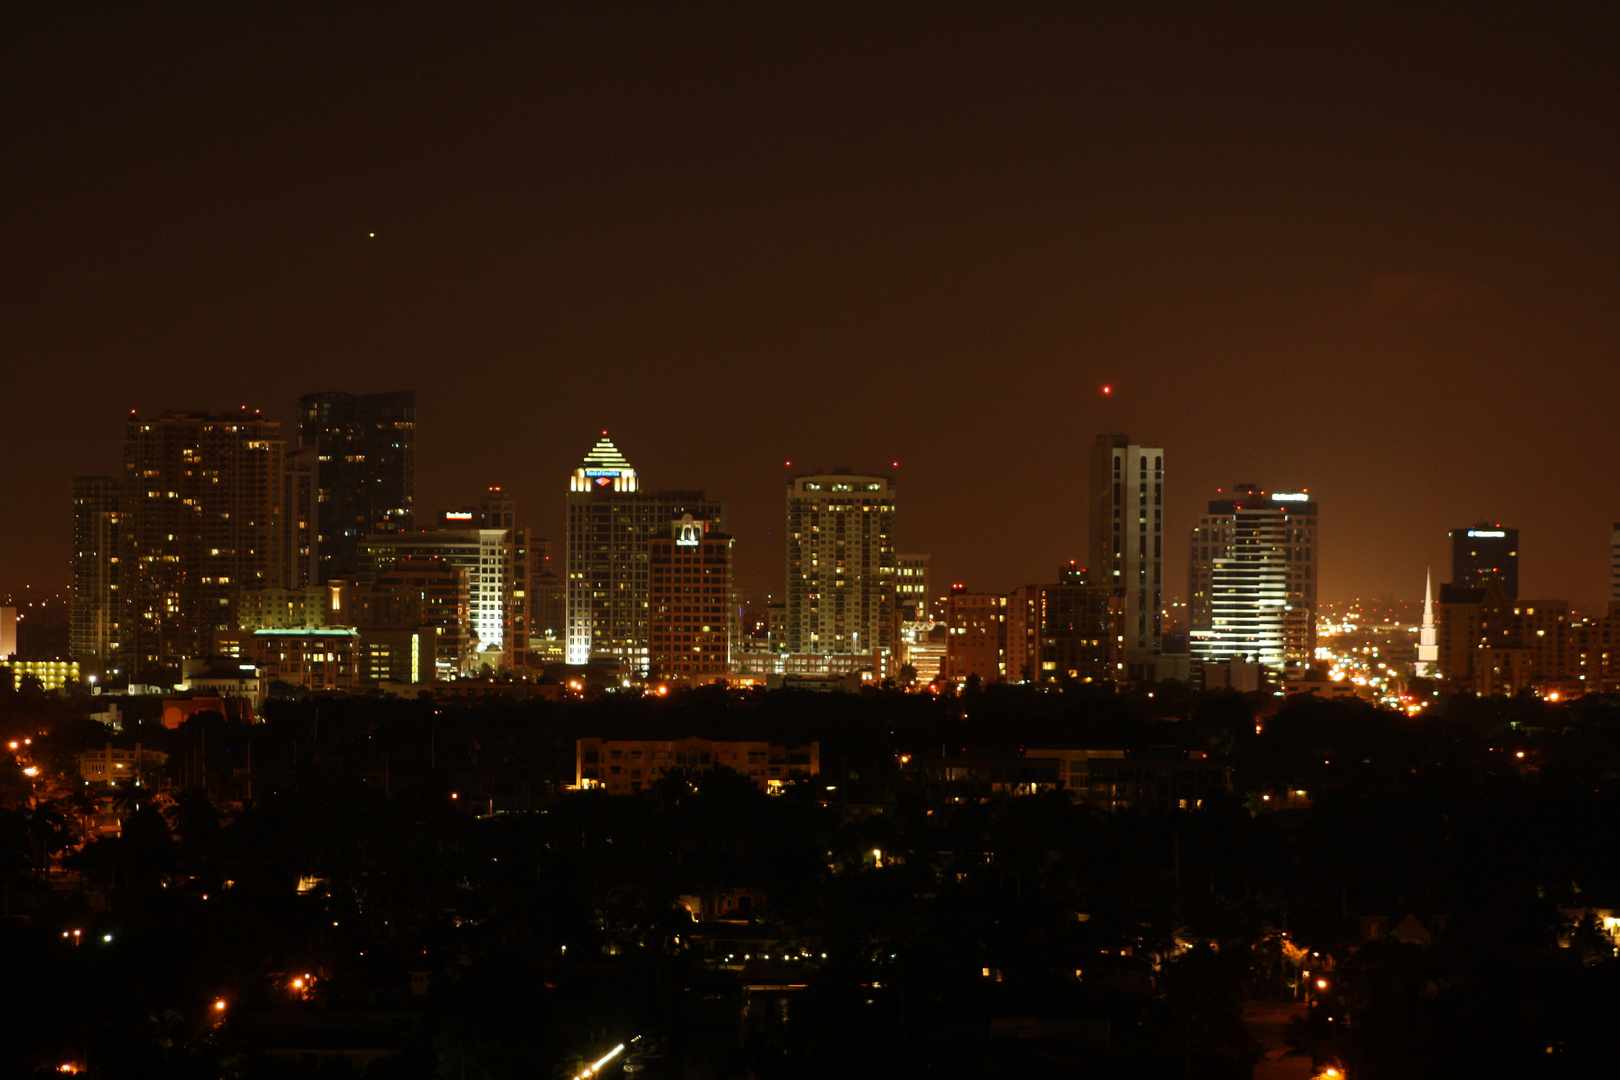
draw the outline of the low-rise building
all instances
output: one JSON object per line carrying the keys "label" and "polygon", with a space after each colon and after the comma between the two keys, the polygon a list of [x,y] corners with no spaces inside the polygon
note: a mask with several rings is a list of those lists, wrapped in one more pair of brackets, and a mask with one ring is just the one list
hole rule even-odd
{"label": "low-rise building", "polygon": [[116,748],[109,742],[104,749],[91,750],[78,755],[80,777],[87,783],[113,783],[132,781],[144,786],[153,786],[161,781],[163,767],[169,756],[164,752],[143,748],[139,742],[132,748]]}
{"label": "low-rise building", "polygon": [[576,741],[576,788],[602,790],[612,794],[633,794],[647,789],[654,781],[672,769],[704,771],[718,767],[730,767],[767,792],[781,789],[799,774],[814,776],[819,775],[819,742],[793,746],[761,741],[716,741],[693,737],[679,740],[611,740],[585,737]]}

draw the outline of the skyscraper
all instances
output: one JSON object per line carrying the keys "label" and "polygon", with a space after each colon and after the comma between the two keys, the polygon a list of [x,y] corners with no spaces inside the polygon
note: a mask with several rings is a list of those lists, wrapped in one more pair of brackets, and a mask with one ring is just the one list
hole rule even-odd
{"label": "skyscraper", "polygon": [[1233,557],[1238,508],[1268,508],[1282,514],[1281,553],[1285,568],[1285,599],[1282,611],[1285,667],[1302,668],[1309,665],[1315,657],[1318,565],[1318,503],[1305,492],[1278,492],[1268,495],[1249,484],[1233,485],[1231,498],[1212,500],[1194,528],[1190,552],[1188,617],[1190,633],[1206,632],[1212,629],[1214,571],[1218,559]]}
{"label": "skyscraper", "polygon": [[122,481],[111,476],[77,476],[72,479],[73,522],[71,580],[70,643],[72,658],[111,661],[118,651],[119,629],[123,621],[120,586]]}
{"label": "skyscraper", "polygon": [[1162,641],[1163,449],[1136,446],[1123,434],[1103,434],[1093,444],[1090,465],[1090,566],[1099,584],[1107,584],[1123,602],[1123,675],[1133,679],[1154,679]]}
{"label": "skyscraper", "polygon": [[1207,627],[1192,626],[1189,645],[1198,664],[1240,657],[1280,674],[1286,658],[1285,622],[1288,573],[1286,512],[1264,499],[1234,502],[1223,527],[1223,542],[1210,562]]}
{"label": "skyscraper", "polygon": [[1487,580],[1494,577],[1501,582],[1504,597],[1510,604],[1518,601],[1518,530],[1505,529],[1498,523],[1481,522],[1468,529],[1457,529],[1450,532],[1453,561],[1451,585],[1461,588],[1483,588]]}
{"label": "skyscraper", "polygon": [[470,621],[477,649],[470,666],[475,670],[485,665],[499,671],[507,662],[505,637],[507,622],[507,529],[481,528],[474,524],[464,528],[445,528],[404,533],[375,533],[362,538],[359,552],[366,581],[382,580],[381,574],[403,560],[439,560],[445,565],[465,570],[468,581]]}
{"label": "skyscraper", "polygon": [[895,495],[891,476],[853,474],[852,469],[835,469],[832,473],[795,476],[788,483],[787,497],[786,637],[788,653],[892,655],[896,590]]}
{"label": "skyscraper", "polygon": [[649,589],[650,668],[653,674],[681,681],[706,682],[725,674],[729,664],[732,537],[705,527],[709,524],[683,516],[649,541]]}
{"label": "skyscraper", "polygon": [[585,664],[593,658],[618,659],[627,671],[645,674],[649,665],[649,541],[686,514],[723,532],[724,504],[706,498],[702,491],[643,492],[636,472],[605,433],[571,475],[567,506],[566,572],[567,612],[567,659],[570,664]]}
{"label": "skyscraper", "polygon": [[119,584],[129,617],[119,641],[123,671],[138,678],[176,673],[183,658],[208,654],[216,631],[234,631],[234,603],[241,590],[281,586],[285,565],[280,503],[283,496],[283,443],[279,424],[245,412],[238,416],[172,411],[150,420],[130,416],[125,435]]}
{"label": "skyscraper", "polygon": [[359,545],[368,534],[410,530],[414,511],[415,391],[361,395],[336,392],[311,393],[300,398],[299,446],[315,449],[317,455],[319,584],[335,576],[352,577],[360,571]]}

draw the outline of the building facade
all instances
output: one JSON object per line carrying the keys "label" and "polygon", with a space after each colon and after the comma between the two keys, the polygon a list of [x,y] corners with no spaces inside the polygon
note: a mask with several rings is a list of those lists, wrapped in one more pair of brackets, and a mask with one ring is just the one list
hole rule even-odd
{"label": "building facade", "polygon": [[178,672],[182,658],[208,654],[214,633],[234,631],[236,599],[242,590],[280,586],[285,568],[282,543],[283,445],[279,424],[244,411],[238,416],[172,411],[147,420],[131,415],[125,433],[119,583],[128,619],[120,634],[118,667],[131,676]]}
{"label": "building facade", "polygon": [[633,794],[644,790],[668,771],[702,772],[726,766],[742,774],[768,793],[781,790],[798,775],[813,777],[819,775],[819,742],[800,745],[775,744],[768,741],[716,741],[695,737],[679,740],[617,740],[581,737],[576,744],[576,788],[599,789],[611,794]]}
{"label": "building facade", "polygon": [[472,665],[474,671],[486,665],[495,671],[505,666],[509,560],[507,529],[470,527],[437,529],[405,533],[379,533],[366,536],[361,546],[364,580],[381,581],[383,572],[403,560],[435,560],[466,572],[469,601],[469,621],[476,652]]}
{"label": "building facade", "polygon": [[338,392],[312,393],[299,398],[299,446],[316,451],[317,559],[320,583],[334,576],[354,576],[362,570],[361,545],[370,534],[410,531],[414,516],[415,391],[360,395]]}
{"label": "building facade", "polygon": [[1090,466],[1090,567],[1098,582],[1107,585],[1123,602],[1120,674],[1130,679],[1156,679],[1157,658],[1162,649],[1164,449],[1134,445],[1122,434],[1100,435],[1092,448]]}
{"label": "building facade", "polygon": [[957,586],[946,599],[944,617],[947,632],[944,675],[947,680],[959,684],[975,677],[981,684],[1004,682],[1008,678],[1007,597],[987,594],[971,594]]}
{"label": "building facade", "polygon": [[709,682],[725,676],[729,669],[730,623],[730,599],[732,587],[731,537],[688,515],[670,524],[666,534],[652,538],[649,545],[649,625],[650,675],[682,682]]}
{"label": "building facade", "polygon": [[[1210,645],[1215,639],[1215,582],[1217,567],[1223,565],[1223,604],[1236,606],[1224,629],[1239,632],[1238,644],[1243,644],[1242,626],[1260,620],[1250,628],[1268,636],[1248,643],[1269,650],[1272,615],[1260,615],[1250,604],[1271,604],[1276,598],[1264,592],[1275,584],[1276,562],[1280,561],[1283,593],[1279,614],[1282,638],[1282,667],[1300,672],[1314,662],[1316,645],[1317,584],[1319,575],[1318,504],[1307,492],[1264,493],[1252,485],[1234,485],[1232,498],[1212,500],[1194,528],[1189,560],[1188,621],[1192,652],[1216,659],[1247,654],[1222,651],[1229,645]],[[1255,656],[1249,657],[1271,669],[1279,666]],[[1204,653],[1193,643],[1203,641]]]}
{"label": "building facade", "polygon": [[829,654],[869,653],[892,658],[896,644],[894,611],[896,602],[895,493],[891,476],[858,475],[844,468],[831,473],[796,476],[789,481],[787,494],[786,651],[792,653]]}
{"label": "building facade", "polygon": [[122,480],[107,476],[75,476],[72,481],[73,516],[70,618],[70,648],[72,657],[108,663],[119,651],[119,630],[127,614],[123,610],[119,576],[121,561]]}
{"label": "building facade", "polygon": [[723,530],[724,504],[707,499],[702,491],[642,492],[638,474],[604,433],[571,477],[567,506],[566,547],[567,663],[584,664],[596,658],[617,661],[626,672],[645,673],[650,665],[650,543],[674,522],[689,514],[695,521],[708,521]]}
{"label": "building facade", "polygon": [[1518,564],[1519,560],[1518,529],[1504,529],[1500,524],[1481,522],[1469,528],[1452,530],[1449,534],[1452,547],[1452,584],[1464,588],[1483,588],[1488,579],[1495,578],[1501,582],[1504,597],[1510,604],[1518,600]]}
{"label": "building facade", "polygon": [[1116,676],[1112,661],[1112,640],[1115,636],[1110,602],[1111,590],[1105,585],[1090,583],[1087,570],[1072,562],[1060,570],[1057,583],[1025,586],[1015,591],[1008,601],[1007,630],[1007,678],[1012,681],[1036,683],[1109,681]]}

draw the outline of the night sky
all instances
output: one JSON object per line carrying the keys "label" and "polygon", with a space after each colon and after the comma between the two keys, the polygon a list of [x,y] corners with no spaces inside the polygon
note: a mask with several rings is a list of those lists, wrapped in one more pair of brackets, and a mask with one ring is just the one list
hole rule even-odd
{"label": "night sky", "polygon": [[1487,518],[1522,530],[1521,594],[1595,606],[1606,593],[1608,526],[1620,518],[1620,9],[1613,5],[895,5],[261,6],[11,5],[0,16],[0,386],[0,590],[67,583],[70,475],[117,471],[127,411],[257,408],[289,423],[300,392],[419,391],[418,507],[462,506],[492,483],[516,493],[523,520],[560,541],[567,475],[605,428],[651,487],[700,487],[729,502],[742,585],[780,592],[785,467],[899,469],[899,549],[934,553],[935,581],[1003,592],[1086,556],[1085,453],[1103,429],[1167,448],[1167,596],[1186,592],[1186,534],[1204,502],[1235,481],[1312,490],[1322,505],[1322,598],[1419,597],[1426,565],[1447,576],[1446,530]]}

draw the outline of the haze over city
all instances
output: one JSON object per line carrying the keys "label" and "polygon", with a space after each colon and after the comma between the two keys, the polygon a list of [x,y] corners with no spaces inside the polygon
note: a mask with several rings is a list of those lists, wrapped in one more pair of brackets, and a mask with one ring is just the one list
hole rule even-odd
{"label": "haze over city", "polygon": [[1426,566],[1444,574],[1447,530],[1489,519],[1521,530],[1522,593],[1594,608],[1603,600],[1620,449],[1612,414],[1619,393],[1615,12],[1606,6],[1409,5],[672,7],[441,12],[411,8],[137,10],[14,5],[0,19],[7,156],[0,332],[13,411],[0,430],[8,507],[0,532],[0,589],[66,586],[70,475],[112,470],[129,410],[253,408],[288,422],[300,393],[418,390],[418,506],[429,514],[502,484],[534,531],[560,542],[566,477],[604,428],[652,486],[701,488],[728,504],[740,584],[759,595],[781,588],[784,467],[896,469],[900,547],[933,552],[935,580],[1002,592],[1086,555],[1085,450],[1100,431],[1167,450],[1166,595],[1183,594],[1187,535],[1204,502],[1235,482],[1308,489],[1321,501],[1321,598],[1419,597]]}

